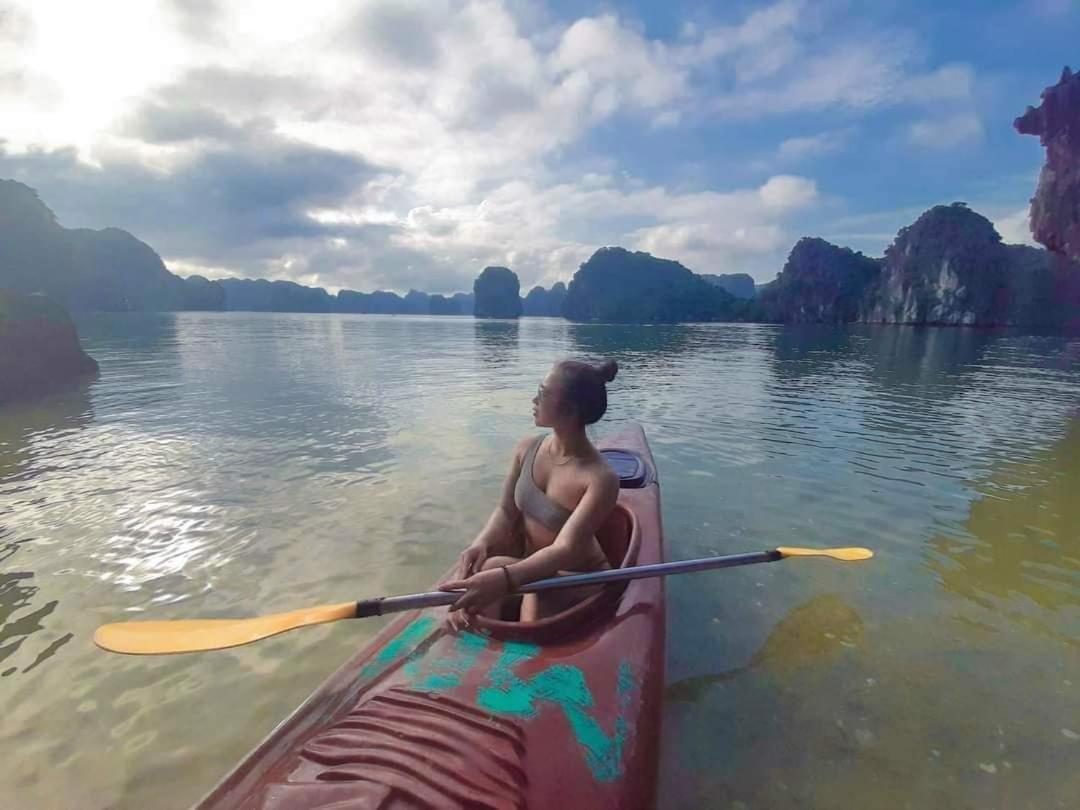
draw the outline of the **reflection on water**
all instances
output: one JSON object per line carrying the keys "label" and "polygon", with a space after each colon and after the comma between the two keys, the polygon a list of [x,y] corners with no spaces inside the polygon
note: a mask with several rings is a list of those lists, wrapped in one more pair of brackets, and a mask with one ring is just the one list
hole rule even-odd
{"label": "reflection on water", "polygon": [[571,324],[569,330],[574,355],[581,355],[597,360],[604,358],[614,358],[625,365],[638,361],[646,363],[658,363],[675,356],[694,345],[694,326],[665,324],[647,325],[612,324],[608,325],[584,324]]}
{"label": "reflection on water", "polygon": [[860,343],[860,352],[869,359],[870,377],[887,389],[901,389],[910,394],[915,388],[919,395],[931,399],[944,397],[961,390],[971,382],[967,377],[977,370],[987,348],[1002,337],[1000,332],[982,329],[943,329],[907,326],[887,328],[866,326],[854,329],[853,340]]}
{"label": "reflection on water", "polygon": [[660,807],[1066,808],[1080,792],[1080,746],[1078,555],[1080,341],[953,329],[771,327],[758,325],[575,326],[553,318],[502,322],[467,319],[241,313],[97,316],[79,323],[88,351],[102,363],[99,381],[71,397],[0,415],[0,746],[19,755],[0,759],[0,794],[27,808],[186,808],[380,626],[378,622],[338,623],[215,654],[153,658],[105,656],[89,640],[96,625],[128,616],[171,618],[244,615],[426,588],[480,528],[494,505],[513,443],[533,431],[530,400],[551,362],[560,357],[615,358],[621,366],[599,434],[628,418],[644,422],[661,472],[669,555],[675,559],[787,545],[867,545],[878,551],[873,563],[851,565],[803,560],[669,579],[667,673]]}
{"label": "reflection on water", "polygon": [[[1055,633],[1041,616],[1044,611],[1077,614],[1080,601],[1080,416],[1069,420],[1064,438],[1030,458],[1001,464],[975,487],[977,495],[961,528],[937,535],[928,546],[928,564],[946,590],[984,608],[993,609],[1033,630],[1052,634],[1065,643],[1080,647],[1080,623],[1072,626],[1073,634]],[[1031,611],[1029,606],[1037,606],[1042,611]]]}
{"label": "reflection on water", "polygon": [[49,620],[59,604],[59,592],[42,594],[33,570],[19,570],[23,565],[32,568],[34,564],[27,553],[18,554],[35,537],[17,535],[13,503],[33,492],[35,479],[50,474],[58,474],[63,466],[63,446],[93,421],[89,382],[32,403],[22,403],[3,408],[0,418],[0,677],[29,673],[58,652],[73,637],[70,632],[57,632],[55,621]]}
{"label": "reflection on water", "polygon": [[515,360],[519,346],[519,324],[517,320],[490,320],[474,319],[472,322],[477,355],[481,361],[496,368],[507,365]]}
{"label": "reflection on water", "polygon": [[727,671],[684,679],[669,686],[665,695],[671,700],[692,702],[701,698],[711,686],[744,675],[788,674],[801,667],[822,663],[823,659],[845,647],[855,647],[862,637],[863,625],[858,613],[836,595],[824,594],[815,597],[790,611],[769,634],[763,645],[746,664]]}

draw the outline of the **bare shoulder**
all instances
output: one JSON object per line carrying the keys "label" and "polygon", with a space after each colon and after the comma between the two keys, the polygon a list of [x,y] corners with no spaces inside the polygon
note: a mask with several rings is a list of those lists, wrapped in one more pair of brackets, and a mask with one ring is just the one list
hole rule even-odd
{"label": "bare shoulder", "polygon": [[515,447],[514,456],[516,462],[520,464],[531,446],[537,439],[537,435],[529,435],[519,440]]}
{"label": "bare shoulder", "polygon": [[596,461],[589,465],[589,484],[599,489],[606,494],[613,494],[617,496],[620,484],[618,474],[598,452]]}

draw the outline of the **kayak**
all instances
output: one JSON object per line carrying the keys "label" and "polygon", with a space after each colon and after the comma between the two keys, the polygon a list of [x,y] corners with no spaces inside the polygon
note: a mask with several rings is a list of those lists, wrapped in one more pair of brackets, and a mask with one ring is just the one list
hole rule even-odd
{"label": "kayak", "polygon": [[[471,631],[456,633],[444,627],[445,607],[403,613],[335,673],[253,751],[198,805],[201,810],[319,808],[366,810],[576,808],[632,810],[654,806],[664,672],[665,601],[662,576],[611,584],[560,614],[534,622],[476,618]],[[660,498],[654,463],[641,427],[634,424],[596,444],[622,479],[617,506],[597,536],[614,567],[663,562]]]}

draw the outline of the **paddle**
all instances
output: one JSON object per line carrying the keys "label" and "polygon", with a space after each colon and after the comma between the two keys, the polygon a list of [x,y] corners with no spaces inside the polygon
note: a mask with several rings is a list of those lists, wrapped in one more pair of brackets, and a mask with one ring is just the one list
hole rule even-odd
{"label": "paddle", "polygon": [[[328,605],[252,618],[128,622],[102,625],[94,634],[94,641],[99,647],[112,652],[128,654],[168,654],[205,651],[239,646],[302,627],[351,618],[360,618],[451,604],[457,600],[461,592],[435,591]],[[556,577],[529,583],[517,590],[522,593],[577,586],[603,584],[657,576],[664,576],[775,561],[792,557],[821,557],[841,561],[868,560],[874,553],[864,548],[815,549],[780,547],[773,550],[615,569]]]}

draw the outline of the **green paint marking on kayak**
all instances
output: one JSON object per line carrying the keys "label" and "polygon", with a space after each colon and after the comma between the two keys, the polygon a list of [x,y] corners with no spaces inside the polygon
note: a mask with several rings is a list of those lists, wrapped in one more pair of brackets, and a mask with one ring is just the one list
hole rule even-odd
{"label": "green paint marking on kayak", "polygon": [[632,668],[628,662],[622,661],[619,667],[617,686],[621,701],[629,697],[629,693],[635,688],[636,684]]}
{"label": "green paint marking on kayak", "polygon": [[525,683],[512,672],[512,668],[518,664],[536,657],[541,649],[535,645],[510,641],[503,644],[503,653],[489,672],[490,688],[481,688],[478,692],[478,705],[490,711],[532,717],[537,711],[533,706],[533,696]]}
{"label": "green paint marking on kayak", "polygon": [[488,640],[482,636],[469,633],[459,635],[457,646],[457,656],[436,657],[432,649],[420,660],[411,661],[406,668],[406,674],[413,682],[416,689],[431,691],[451,690],[462,684],[465,673],[474,666],[478,657],[488,644]]}
{"label": "green paint marking on kayak", "polygon": [[[513,672],[518,666],[536,658],[542,650],[538,645],[508,641],[502,643],[499,656],[487,672],[487,684],[477,690],[477,705],[491,713],[528,718],[536,717],[543,704],[555,704],[565,716],[577,742],[583,749],[588,766],[598,781],[607,782],[617,780],[623,773],[623,753],[630,730],[625,718],[637,681],[628,662],[622,662],[618,668],[617,687],[619,711],[612,734],[608,735],[593,715],[596,703],[582,670],[566,664],[556,664],[543,669],[527,681]],[[365,677],[384,672],[395,663],[404,659],[403,673],[414,688],[426,691],[447,691],[460,687],[467,672],[474,667],[491,642],[487,637],[467,632],[438,638],[434,644],[421,650],[418,645],[433,631],[434,619],[428,617],[416,620],[390,641],[360,673]]]}
{"label": "green paint marking on kayak", "polygon": [[388,642],[370,662],[361,669],[360,678],[371,678],[387,670],[392,664],[413,652],[415,648],[423,639],[429,635],[435,623],[435,619],[431,617],[423,617],[417,619],[404,628],[400,633]]}
{"label": "green paint marking on kayak", "polygon": [[[513,667],[537,656],[541,650],[538,646],[510,641],[504,645],[503,653],[489,672],[490,687],[480,688],[477,700],[480,707],[492,712],[530,718],[537,715],[539,703],[553,703],[562,710],[578,743],[585,751],[586,761],[598,781],[612,781],[621,776],[623,751],[629,728],[623,716],[617,717],[614,733],[609,737],[589,711],[595,707],[595,701],[582,671],[576,667],[558,664],[541,671],[527,682],[512,672]],[[631,667],[624,661],[619,670],[620,713],[627,708],[629,693],[635,685]]]}
{"label": "green paint marking on kayak", "polygon": [[627,731],[626,724],[621,716],[616,721],[614,734],[608,736],[597,721],[587,710],[594,707],[594,700],[581,669],[565,665],[554,665],[536,676],[530,683],[538,699],[555,702],[563,711],[579,744],[585,749],[586,760],[595,777],[601,782],[614,781],[622,774],[622,754]]}

